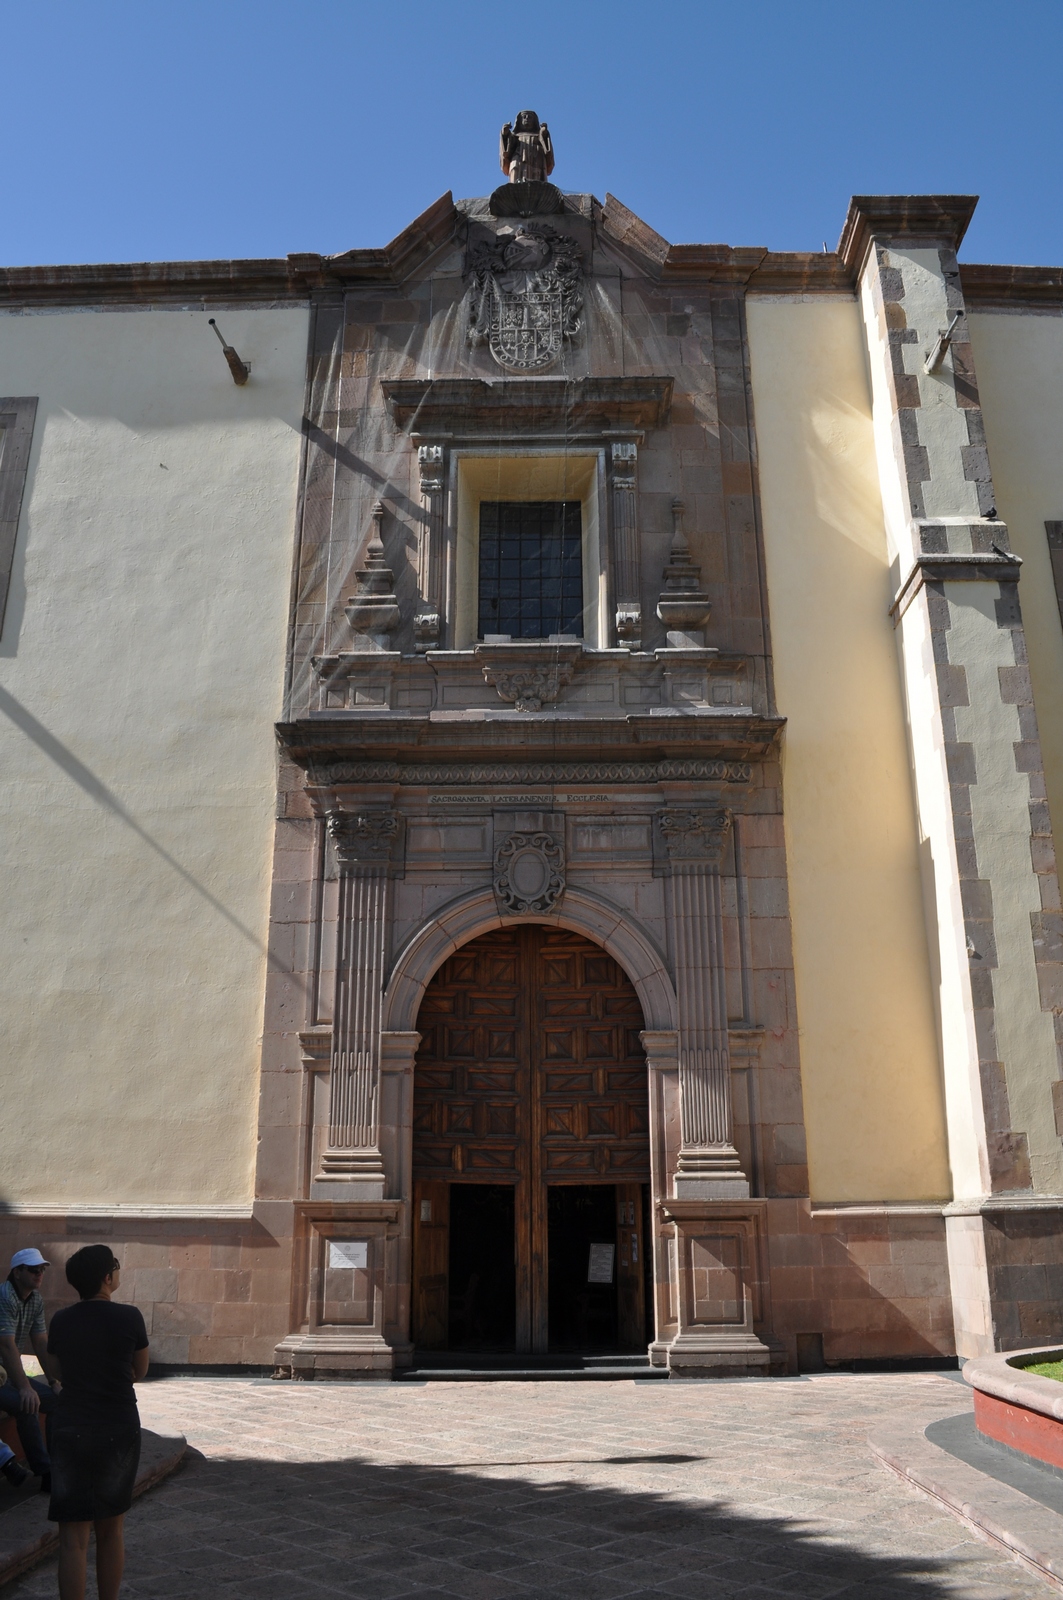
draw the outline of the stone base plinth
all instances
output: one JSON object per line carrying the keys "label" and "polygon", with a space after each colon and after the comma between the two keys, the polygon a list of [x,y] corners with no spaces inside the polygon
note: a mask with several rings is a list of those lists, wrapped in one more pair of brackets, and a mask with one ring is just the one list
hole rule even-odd
{"label": "stone base plinth", "polygon": [[772,1359],[770,1349],[755,1336],[703,1335],[679,1335],[668,1348],[667,1360],[670,1376],[676,1378],[706,1378],[768,1375]]}
{"label": "stone base plinth", "polygon": [[396,1369],[409,1365],[412,1358],[412,1346],[395,1347],[378,1337],[356,1333],[319,1333],[291,1335],[276,1346],[274,1357],[274,1376],[299,1381],[389,1381]]}
{"label": "stone base plinth", "polygon": [[773,1354],[757,1335],[755,1326],[767,1326],[766,1275],[763,1258],[765,1201],[746,1198],[719,1200],[676,1198],[658,1202],[659,1215],[672,1234],[678,1328],[666,1351],[670,1376],[691,1378],[768,1375]]}

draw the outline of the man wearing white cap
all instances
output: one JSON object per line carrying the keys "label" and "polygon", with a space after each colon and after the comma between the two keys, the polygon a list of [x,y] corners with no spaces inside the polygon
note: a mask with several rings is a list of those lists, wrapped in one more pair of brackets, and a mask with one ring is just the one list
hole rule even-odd
{"label": "man wearing white cap", "polygon": [[52,1373],[53,1364],[48,1353],[43,1299],[39,1287],[49,1263],[38,1249],[32,1247],[16,1251],[12,1258],[10,1275],[0,1286],[0,1364],[7,1370],[7,1380],[0,1389],[0,1409],[16,1417],[19,1437],[31,1472],[40,1477],[42,1490],[50,1490],[50,1462],[40,1430],[38,1414],[51,1412],[56,1396],[50,1383],[28,1377],[23,1368],[20,1351],[28,1339],[46,1374]]}

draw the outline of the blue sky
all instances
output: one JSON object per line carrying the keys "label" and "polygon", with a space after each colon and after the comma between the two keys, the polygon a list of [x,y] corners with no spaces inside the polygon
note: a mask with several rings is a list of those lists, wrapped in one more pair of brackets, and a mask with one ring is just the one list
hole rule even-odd
{"label": "blue sky", "polygon": [[1063,264],[1062,0],[888,0],[737,0],[525,0],[521,3],[329,0],[8,0],[0,6],[0,69],[5,145],[0,264],[256,256],[383,244],[441,193],[486,194],[499,181],[498,126],[529,105],[552,126],[561,188],[616,194],[668,239],[813,250],[836,243],[852,192],[973,192],[983,197],[962,253],[965,260]]}

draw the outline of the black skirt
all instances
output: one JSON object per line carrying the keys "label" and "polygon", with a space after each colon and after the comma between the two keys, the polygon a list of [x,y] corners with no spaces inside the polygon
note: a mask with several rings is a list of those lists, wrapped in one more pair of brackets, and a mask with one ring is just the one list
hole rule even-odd
{"label": "black skirt", "polygon": [[139,1423],[69,1425],[57,1420],[50,1437],[51,1485],[48,1519],[55,1522],[95,1521],[124,1514],[131,1506],[140,1456],[141,1436]]}

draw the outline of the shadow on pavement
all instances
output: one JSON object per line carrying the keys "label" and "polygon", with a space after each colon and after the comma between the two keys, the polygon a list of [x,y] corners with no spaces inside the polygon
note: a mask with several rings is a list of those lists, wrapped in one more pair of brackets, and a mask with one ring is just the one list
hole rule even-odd
{"label": "shadow on pavement", "polygon": [[[981,1596],[1038,1595],[1045,1592],[1036,1580],[956,1527],[956,1544],[947,1563],[840,1548],[797,1521],[735,1513],[728,1505],[684,1502],[688,1461],[648,1456],[643,1465],[657,1483],[623,1489],[572,1479],[534,1482],[535,1466],[503,1468],[490,1477],[475,1469],[379,1465],[354,1461],[286,1463],[208,1460],[191,1450],[182,1469],[132,1510],[128,1524],[129,1561],[122,1600],[159,1600],[163,1597],[252,1596],[257,1600],[310,1600],[337,1595],[378,1600],[499,1600],[512,1596],[583,1600],[672,1595],[692,1600],[772,1596],[928,1600],[976,1592]],[[55,1594],[54,1563],[8,1588],[5,1600]],[[898,1545],[919,1544],[919,1529],[895,1534]],[[880,1526],[873,1535],[879,1543],[891,1536]]]}

